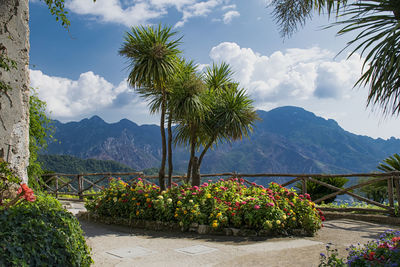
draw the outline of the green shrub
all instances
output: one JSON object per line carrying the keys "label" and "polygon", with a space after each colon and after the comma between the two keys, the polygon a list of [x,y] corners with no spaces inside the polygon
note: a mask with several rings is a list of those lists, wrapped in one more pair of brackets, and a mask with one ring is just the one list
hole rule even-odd
{"label": "green shrub", "polygon": [[82,230],[76,218],[70,213],[64,210],[56,199],[43,195],[38,195],[36,202],[25,202],[0,212],[0,266],[89,266],[92,262],[89,249],[85,242]]}
{"label": "green shrub", "polygon": [[179,223],[182,227],[188,227],[193,223],[205,224],[217,229],[232,227],[259,230],[266,230],[274,234],[290,234],[296,232],[295,229],[302,229],[310,235],[316,232],[321,226],[323,217],[310,200],[308,195],[304,196],[298,195],[292,190],[287,189],[275,183],[271,183],[268,189],[254,183],[250,186],[246,186],[243,180],[235,178],[214,182],[205,183],[200,186],[193,186],[188,185],[176,186],[160,193],[160,188],[154,184],[146,184],[140,181],[128,184],[120,180],[110,180],[110,187],[102,191],[102,195],[97,197],[92,201],[87,202],[86,207],[89,212],[105,217],[124,218],[135,220],[154,220]]}
{"label": "green shrub", "polygon": [[[312,201],[314,201],[320,198],[335,192],[337,192],[336,190],[330,189],[324,186],[311,181],[307,181],[306,185],[307,187],[307,192],[311,197]],[[347,178],[341,177],[331,177],[327,178],[313,178],[316,180],[324,182],[339,188],[343,188],[344,185],[349,181]],[[302,190],[302,183],[298,183],[294,186],[301,192]],[[334,201],[336,197],[331,197],[333,198],[326,199],[324,202],[326,203],[330,203]]]}

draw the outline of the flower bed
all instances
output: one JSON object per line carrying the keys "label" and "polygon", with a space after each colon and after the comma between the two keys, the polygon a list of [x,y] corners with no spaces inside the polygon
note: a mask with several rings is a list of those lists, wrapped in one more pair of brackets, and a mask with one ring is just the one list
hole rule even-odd
{"label": "flower bed", "polygon": [[333,249],[329,246],[327,246],[327,255],[321,252],[320,259],[320,266],[349,266],[353,267],[372,266],[400,266],[400,231],[388,230],[380,236],[377,240],[371,241],[364,245],[351,246],[347,249],[349,252],[347,259],[345,259],[338,257],[337,249]]}
{"label": "flower bed", "polygon": [[205,183],[199,187],[186,185],[176,186],[160,193],[159,187],[154,184],[146,184],[140,179],[136,182],[128,184],[118,179],[111,179],[109,188],[103,190],[101,195],[86,203],[86,207],[90,214],[106,218],[121,218],[140,221],[153,221],[177,223],[182,228],[188,230],[192,224],[207,225],[216,231],[226,228],[249,229],[257,231],[263,230],[273,234],[285,235],[298,233],[300,231],[309,235],[314,234],[322,225],[323,215],[315,207],[309,196],[297,195],[295,191],[286,189],[275,183],[271,183],[268,188],[256,185],[246,186],[243,180],[232,178],[225,181],[221,179],[217,182]]}

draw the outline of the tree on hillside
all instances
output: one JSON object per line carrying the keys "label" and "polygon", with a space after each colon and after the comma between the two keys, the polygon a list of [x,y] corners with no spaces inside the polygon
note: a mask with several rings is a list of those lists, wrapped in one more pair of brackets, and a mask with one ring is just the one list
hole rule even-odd
{"label": "tree on hillside", "polygon": [[125,36],[125,41],[119,51],[120,54],[128,59],[131,70],[128,77],[129,85],[135,88],[148,88],[161,94],[162,98],[160,110],[160,127],[162,143],[162,153],[161,166],[159,172],[159,181],[161,190],[165,190],[165,184],[164,180],[165,172],[166,152],[165,120],[167,97],[166,83],[170,75],[174,73],[177,56],[181,51],[177,48],[180,43],[180,38],[174,40],[172,39],[177,33],[172,31],[170,27],[163,27],[160,25],[157,27],[151,27],[137,26],[131,28],[131,32],[127,32]]}
{"label": "tree on hillside", "polygon": [[270,4],[274,8],[273,14],[279,25],[282,36],[289,36],[298,29],[298,26],[303,26],[308,18],[309,20],[316,10],[319,14],[326,13],[330,15],[334,14],[338,21],[333,25],[343,25],[342,29],[338,31],[338,35],[342,35],[350,32],[355,32],[356,36],[353,40],[349,41],[346,47],[355,47],[349,56],[357,52],[366,57],[363,66],[363,73],[354,86],[369,86],[369,92],[367,100],[367,106],[373,105],[377,105],[381,107],[385,115],[389,114],[396,115],[400,115],[400,1],[396,0],[360,0],[356,1],[338,0],[301,0],[297,1],[289,0],[272,0]]}

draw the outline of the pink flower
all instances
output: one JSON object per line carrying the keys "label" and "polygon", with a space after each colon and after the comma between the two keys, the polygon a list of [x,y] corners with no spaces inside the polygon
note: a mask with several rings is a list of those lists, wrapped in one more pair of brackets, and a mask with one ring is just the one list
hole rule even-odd
{"label": "pink flower", "polygon": [[257,210],[261,208],[260,207],[259,205],[255,205],[254,208],[255,209]]}
{"label": "pink flower", "polygon": [[274,205],[275,204],[271,202],[266,204],[268,205],[266,206],[270,206],[273,207]]}
{"label": "pink flower", "polygon": [[204,182],[206,183],[203,183],[203,185],[204,187],[208,186],[208,183]]}
{"label": "pink flower", "polygon": [[194,191],[195,190],[198,190],[200,188],[197,186],[193,186]]}

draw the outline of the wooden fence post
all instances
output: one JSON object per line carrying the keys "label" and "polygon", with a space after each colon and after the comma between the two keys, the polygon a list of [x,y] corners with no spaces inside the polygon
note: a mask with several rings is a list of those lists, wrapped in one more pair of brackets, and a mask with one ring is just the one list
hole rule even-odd
{"label": "wooden fence post", "polygon": [[396,188],[396,197],[398,205],[400,205],[400,181],[399,183],[400,178],[399,176],[395,176],[397,177],[394,177],[394,184]]}
{"label": "wooden fence post", "polygon": [[55,198],[58,198],[58,189],[59,191],[58,187],[59,189],[58,180],[58,176],[56,176],[55,181]]}
{"label": "wooden fence post", "polygon": [[394,207],[393,190],[393,177],[389,177],[387,180],[388,186],[388,194],[389,206],[393,208]]}
{"label": "wooden fence post", "polygon": [[304,196],[307,192],[307,179],[308,178],[304,177],[302,179],[302,193]]}
{"label": "wooden fence post", "polygon": [[79,199],[82,200],[83,200],[83,191],[82,193],[83,187],[83,180],[81,175],[78,175],[78,191]]}

